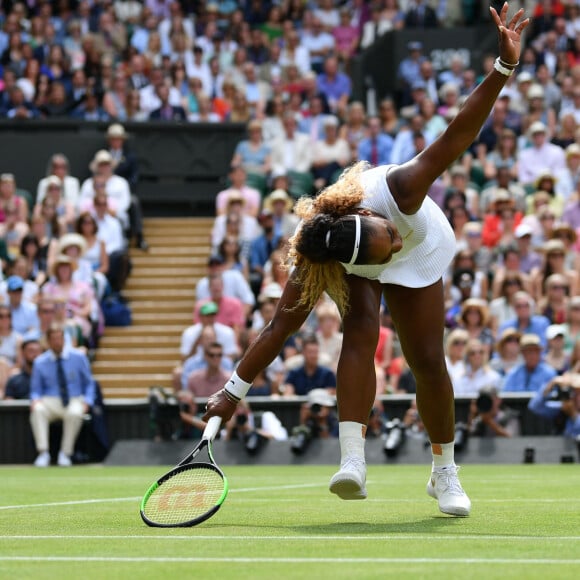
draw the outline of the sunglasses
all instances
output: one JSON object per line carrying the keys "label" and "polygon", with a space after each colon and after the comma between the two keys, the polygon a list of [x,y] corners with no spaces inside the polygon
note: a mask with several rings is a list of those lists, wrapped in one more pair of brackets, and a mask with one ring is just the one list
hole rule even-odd
{"label": "sunglasses", "polygon": [[220,358],[222,357],[222,353],[208,353],[205,355],[209,358]]}

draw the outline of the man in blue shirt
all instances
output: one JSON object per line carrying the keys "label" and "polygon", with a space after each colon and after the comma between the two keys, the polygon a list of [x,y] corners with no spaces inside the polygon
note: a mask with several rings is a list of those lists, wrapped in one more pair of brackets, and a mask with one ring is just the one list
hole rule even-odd
{"label": "man in blue shirt", "polygon": [[570,437],[575,438],[580,436],[580,376],[576,373],[565,373],[564,375],[556,377],[546,385],[545,389],[540,389],[530,401],[528,407],[532,412],[540,416],[554,420],[561,416],[565,418],[563,434],[566,437]]}
{"label": "man in blue shirt", "polygon": [[520,339],[520,349],[523,359],[523,363],[516,365],[507,375],[501,392],[537,392],[542,390],[557,374],[555,370],[549,365],[542,361],[542,347],[540,339],[536,334],[524,334]]}
{"label": "man in blue shirt", "polygon": [[392,137],[382,132],[381,121],[378,117],[371,117],[368,122],[369,136],[361,140],[358,147],[358,154],[359,160],[365,160],[375,167],[377,166],[389,164],[391,159],[391,153],[394,141]]}
{"label": "man in blue shirt", "polygon": [[346,74],[339,71],[339,64],[336,56],[328,56],[324,63],[324,72],[319,75],[317,79],[317,85],[319,92],[323,94],[326,98],[332,113],[339,114],[344,113],[351,93],[351,83],[350,78]]}
{"label": "man in blue shirt", "polygon": [[318,340],[314,337],[308,337],[303,340],[302,353],[304,361],[303,365],[290,371],[286,378],[283,391],[284,396],[291,396],[295,395],[304,396],[314,389],[325,389],[333,394],[336,388],[336,376],[331,370],[318,364],[319,350]]}
{"label": "man in blue shirt", "polygon": [[35,462],[36,467],[46,467],[50,464],[49,443],[49,423],[58,420],[63,420],[63,433],[57,465],[65,467],[70,466],[76,440],[80,432],[84,416],[94,404],[96,389],[88,358],[80,351],[73,349],[64,349],[64,329],[62,325],[52,324],[47,332],[48,350],[34,360],[30,387],[31,409],[30,420],[38,456]]}

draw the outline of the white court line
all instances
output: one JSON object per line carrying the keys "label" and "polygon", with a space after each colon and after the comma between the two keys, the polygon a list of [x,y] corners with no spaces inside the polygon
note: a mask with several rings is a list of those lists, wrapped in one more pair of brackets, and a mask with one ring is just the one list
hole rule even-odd
{"label": "white court line", "polygon": [[405,540],[453,541],[462,540],[475,541],[479,540],[486,541],[492,540],[509,541],[580,541],[580,536],[519,536],[491,535],[439,534],[435,535],[427,534],[385,535],[327,536],[310,535],[280,536],[273,535],[263,536],[199,535],[193,534],[191,535],[4,535],[0,537],[5,540],[110,540],[184,540],[188,541],[197,540],[231,540],[254,541],[258,540],[269,541],[302,541],[306,540],[325,541],[367,541],[371,540],[382,541]]}
{"label": "white court line", "polygon": [[302,563],[311,564],[315,563],[348,564],[359,564],[363,563],[374,564],[379,563],[452,564],[514,564],[537,565],[541,564],[556,565],[580,565],[580,559],[559,559],[497,558],[363,558],[296,558],[284,557],[278,558],[224,557],[220,558],[202,557],[113,557],[77,556],[73,557],[61,556],[0,556],[0,561],[51,562],[99,562],[136,563],[140,564],[147,563],[243,563],[256,564],[289,563],[293,564]]}

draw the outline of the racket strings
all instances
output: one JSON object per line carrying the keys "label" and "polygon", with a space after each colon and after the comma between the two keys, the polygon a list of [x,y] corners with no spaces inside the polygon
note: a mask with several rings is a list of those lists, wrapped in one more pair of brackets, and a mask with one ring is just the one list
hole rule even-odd
{"label": "racket strings", "polygon": [[162,525],[177,525],[195,520],[215,508],[220,502],[224,493],[225,483],[221,475],[214,469],[200,467],[202,468],[190,469],[177,473],[162,483],[149,497],[144,507],[143,513],[150,521]]}

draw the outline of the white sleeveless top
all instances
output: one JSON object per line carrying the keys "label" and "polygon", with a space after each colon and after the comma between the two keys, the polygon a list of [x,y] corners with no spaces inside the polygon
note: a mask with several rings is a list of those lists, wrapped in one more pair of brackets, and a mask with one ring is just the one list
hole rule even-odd
{"label": "white sleeveless top", "polygon": [[455,256],[456,240],[452,229],[445,215],[431,198],[426,197],[419,210],[414,215],[407,215],[400,211],[389,189],[386,178],[388,171],[395,165],[386,165],[370,169],[362,173],[360,178],[365,191],[365,197],[360,206],[392,221],[397,227],[403,240],[403,245],[400,252],[394,254],[388,264],[364,265],[342,263],[347,273],[372,280],[414,288],[421,288],[431,285],[441,278]]}

